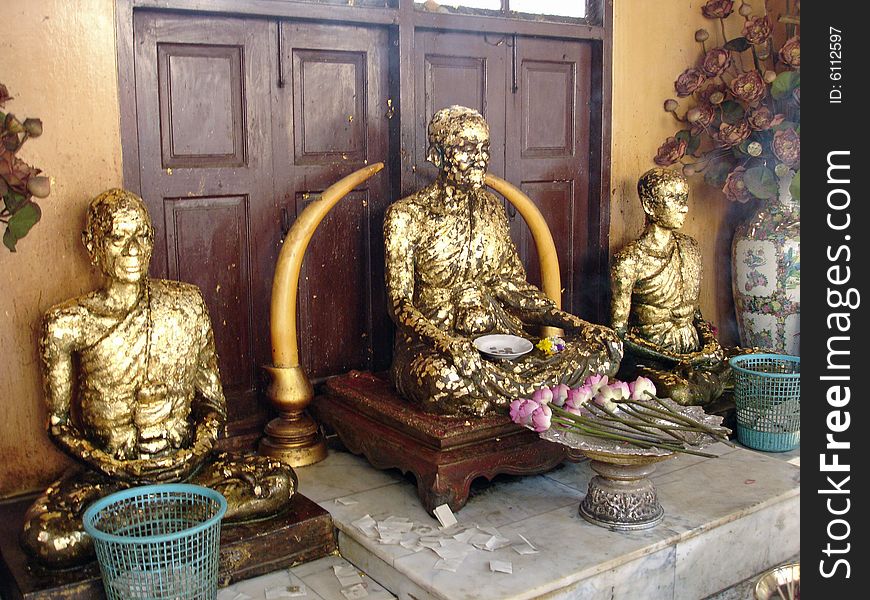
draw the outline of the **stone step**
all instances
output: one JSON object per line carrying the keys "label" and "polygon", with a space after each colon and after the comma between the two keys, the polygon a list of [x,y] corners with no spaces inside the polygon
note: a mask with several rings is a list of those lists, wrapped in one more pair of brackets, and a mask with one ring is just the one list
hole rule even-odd
{"label": "stone step", "polygon": [[[718,592],[799,554],[800,469],[780,457],[720,443],[710,448],[719,458],[679,456],[661,463],[652,477],[665,513],[662,523],[648,531],[616,532],[590,524],[577,513],[593,473],[587,462],[567,463],[543,475],[520,477],[499,476],[492,482],[475,486],[467,504],[456,516],[460,524],[491,527],[514,544],[526,537],[540,552],[521,555],[508,546],[491,552],[472,548],[454,572],[435,568],[440,558],[430,548],[416,552],[397,544],[384,544],[366,535],[352,523],[367,514],[378,522],[394,515],[437,530],[439,523],[422,508],[413,480],[394,470],[377,471],[362,458],[333,449],[324,462],[298,469],[300,491],[330,512],[339,531],[340,554],[400,599],[518,599],[527,598],[638,599],[701,599]],[[490,571],[490,561],[510,561],[512,574]]]}

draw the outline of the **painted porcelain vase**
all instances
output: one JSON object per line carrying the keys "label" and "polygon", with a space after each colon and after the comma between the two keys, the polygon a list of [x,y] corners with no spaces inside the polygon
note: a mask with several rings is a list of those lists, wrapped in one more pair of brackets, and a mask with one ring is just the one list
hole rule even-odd
{"label": "painted porcelain vase", "polygon": [[766,202],[745,222],[736,229],[732,245],[732,287],[740,340],[743,346],[755,346],[771,352],[800,356],[800,204],[792,198],[789,189],[794,173],[789,171],[780,181],[778,197]]}

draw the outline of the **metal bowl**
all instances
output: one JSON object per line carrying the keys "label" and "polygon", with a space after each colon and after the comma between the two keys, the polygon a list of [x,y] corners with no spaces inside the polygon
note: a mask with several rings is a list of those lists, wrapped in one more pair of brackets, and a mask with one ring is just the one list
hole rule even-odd
{"label": "metal bowl", "polygon": [[755,588],[755,600],[800,600],[800,563],[796,562],[778,566],[763,573],[757,582]]}

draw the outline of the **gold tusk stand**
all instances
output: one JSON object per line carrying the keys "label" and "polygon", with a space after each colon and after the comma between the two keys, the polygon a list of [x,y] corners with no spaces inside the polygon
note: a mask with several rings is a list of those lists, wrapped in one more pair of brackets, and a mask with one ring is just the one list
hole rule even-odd
{"label": "gold tusk stand", "polygon": [[297,306],[298,280],[305,252],[310,240],[320,223],[337,202],[384,167],[384,163],[375,163],[354,172],[328,187],[318,200],[308,205],[297,218],[287,235],[279,256],[273,281],[270,315],[271,319],[272,365],[264,367],[272,379],[267,394],[279,416],[268,423],[259,446],[259,453],[279,460],[294,467],[312,464],[324,459],[327,454],[326,444],[315,421],[304,411],[313,398],[313,388],[299,361],[296,314]]}

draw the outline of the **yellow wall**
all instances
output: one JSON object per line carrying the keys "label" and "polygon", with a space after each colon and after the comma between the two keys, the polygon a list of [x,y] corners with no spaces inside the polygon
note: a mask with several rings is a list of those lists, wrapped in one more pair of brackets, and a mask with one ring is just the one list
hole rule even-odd
{"label": "yellow wall", "polygon": [[[654,166],[653,158],[659,145],[682,127],[662,108],[665,98],[676,98],[673,82],[684,69],[694,65],[701,53],[700,44],[694,41],[694,32],[703,26],[711,33],[711,41],[715,41],[718,22],[703,18],[700,9],[705,0],[614,0],[612,161],[611,236],[611,251],[617,251],[640,233],[645,220],[636,195],[636,183],[639,176]],[[731,205],[721,192],[706,185],[701,176],[690,177],[691,193],[689,213],[683,232],[699,240],[704,259],[704,276],[701,294],[701,312],[720,329],[720,339],[727,344],[737,344],[730,283],[730,244],[735,221],[746,213],[746,207]],[[731,36],[738,34],[729,30]]]}
{"label": "yellow wall", "polygon": [[[52,196],[41,202],[44,218],[20,244],[17,255],[0,248],[0,271],[4,278],[0,301],[0,452],[4,465],[0,472],[0,498],[44,487],[67,463],[47,439],[35,338],[40,316],[50,305],[95,287],[79,238],[87,200],[104,189],[122,184],[113,0],[6,0],[3,5],[5,28],[0,40],[0,79],[16,98],[6,107],[20,117],[40,117],[44,123],[45,135],[25,145],[22,156],[54,178]],[[697,57],[698,46],[693,40],[694,30],[710,23],[699,14],[700,0],[615,0],[611,246],[616,250],[639,232],[644,221],[633,189],[638,176],[650,167],[658,144],[677,130],[671,117],[661,110],[662,100],[673,95],[672,80]],[[723,339],[733,341],[728,261],[731,226],[720,226],[730,209],[722,195],[698,182],[694,185],[694,199],[685,231],[701,240],[707,270],[701,305],[706,316],[721,326]]]}
{"label": "yellow wall", "polygon": [[3,0],[3,32],[0,36],[0,80],[15,98],[4,109],[21,117],[39,117],[45,126],[42,137],[28,141],[19,155],[54,179],[51,196],[41,202],[43,219],[18,246],[15,255],[0,247],[0,273],[3,279],[0,295],[0,391],[0,497],[45,486],[67,462],[47,438],[36,347],[40,315],[53,304],[95,287],[79,237],[88,198],[122,182],[113,0]]}

